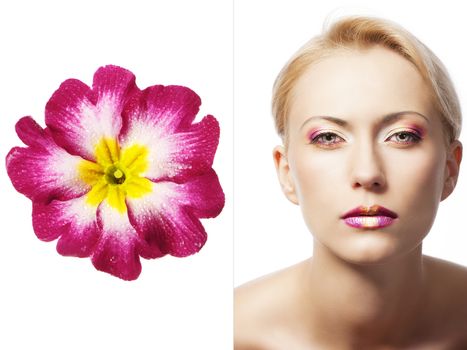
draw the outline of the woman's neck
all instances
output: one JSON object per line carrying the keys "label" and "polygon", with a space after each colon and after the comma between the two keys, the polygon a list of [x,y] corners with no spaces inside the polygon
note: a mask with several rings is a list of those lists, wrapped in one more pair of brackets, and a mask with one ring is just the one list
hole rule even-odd
{"label": "woman's neck", "polygon": [[421,245],[405,255],[384,263],[371,265],[361,265],[350,263],[340,258],[315,240],[313,257],[305,267],[301,281],[304,285],[302,292],[302,306],[307,305],[309,312],[309,325],[320,342],[336,344],[336,348],[360,348],[380,344],[397,344],[406,340],[407,336],[415,331],[426,297],[426,286]]}

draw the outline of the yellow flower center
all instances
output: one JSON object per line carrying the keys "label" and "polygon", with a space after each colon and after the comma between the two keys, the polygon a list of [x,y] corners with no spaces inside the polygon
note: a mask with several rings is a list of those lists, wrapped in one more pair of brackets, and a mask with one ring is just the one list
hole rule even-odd
{"label": "yellow flower center", "polygon": [[92,186],[86,197],[87,203],[97,207],[106,198],[109,204],[122,213],[127,211],[125,200],[127,196],[131,198],[139,198],[152,191],[152,182],[144,177],[140,176],[148,167],[148,148],[137,144],[121,149],[117,141],[113,139],[106,138],[102,138],[95,148],[95,162],[86,160],[82,160],[79,165],[79,173],[82,180]]}
{"label": "yellow flower center", "polygon": [[119,185],[123,184],[125,182],[126,178],[125,173],[117,166],[119,165],[112,165],[104,172],[106,173],[105,177],[108,184]]}
{"label": "yellow flower center", "polygon": [[123,172],[119,169],[117,169],[113,174],[114,178],[120,180],[121,178],[121,182],[119,183],[123,183],[124,179],[124,175]]}

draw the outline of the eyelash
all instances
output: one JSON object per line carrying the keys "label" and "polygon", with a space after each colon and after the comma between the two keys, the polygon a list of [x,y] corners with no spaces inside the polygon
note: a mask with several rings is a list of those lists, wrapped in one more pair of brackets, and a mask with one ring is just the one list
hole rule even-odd
{"label": "eyelash", "polygon": [[[404,131],[397,132],[391,135],[390,138],[391,138],[396,135],[408,135],[411,139],[411,141],[407,142],[408,141],[401,142],[399,143],[405,145],[412,144],[416,144],[420,142],[422,138],[417,133],[406,130]],[[312,144],[318,144],[323,145],[326,147],[331,146],[337,144],[336,142],[322,143],[318,142],[319,139],[323,137],[331,135],[332,136],[336,136],[340,138],[340,136],[332,132],[324,132],[320,134],[319,134],[311,139],[310,142]]]}
{"label": "eyelash", "polygon": [[331,132],[323,132],[312,138],[310,141],[311,144],[318,144],[327,147],[334,145],[337,142],[328,142],[330,143],[324,142],[318,142],[318,140],[327,136],[334,136],[341,137],[336,134]]}
{"label": "eyelash", "polygon": [[416,132],[404,131],[399,131],[401,132],[397,132],[390,136],[392,137],[395,135],[399,135],[403,134],[408,135],[411,139],[413,141],[409,142],[401,142],[405,144],[411,143],[414,144],[419,143],[422,139],[422,137],[418,134]]}

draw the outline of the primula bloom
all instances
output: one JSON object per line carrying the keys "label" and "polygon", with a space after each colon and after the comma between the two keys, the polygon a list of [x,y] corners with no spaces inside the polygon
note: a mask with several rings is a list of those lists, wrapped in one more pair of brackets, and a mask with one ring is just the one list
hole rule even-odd
{"label": "primula bloom", "polygon": [[224,206],[224,195],[212,165],[219,138],[219,125],[215,118],[208,115],[199,122],[192,124],[201,103],[199,96],[186,87],[157,85],[141,90],[136,86],[134,74],[114,65],[99,68],[94,76],[92,89],[80,81],[73,79],[66,80],[52,96],[45,108],[45,130],[30,117],[23,117],[16,125],[16,133],[28,148],[14,147],[6,157],[7,170],[15,189],[31,199],[33,204],[33,228],[39,239],[46,241],[58,239],[57,250],[62,255],[82,257],[90,257],[96,268],[126,280],[136,279],[141,271],[140,256],[148,259],[160,257],[166,254],[182,257],[198,252],[205,243],[207,236],[199,218],[216,217]]}

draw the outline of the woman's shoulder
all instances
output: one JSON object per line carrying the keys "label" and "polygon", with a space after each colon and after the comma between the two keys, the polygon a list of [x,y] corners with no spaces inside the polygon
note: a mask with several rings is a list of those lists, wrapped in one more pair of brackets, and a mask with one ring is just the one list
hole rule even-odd
{"label": "woman's shoulder", "polygon": [[435,285],[440,286],[442,291],[449,292],[454,295],[459,294],[463,294],[464,297],[461,301],[467,302],[466,294],[467,290],[467,267],[458,264],[438,258],[424,255],[423,257],[424,261],[424,267],[426,271]]}
{"label": "woman's shoulder", "polygon": [[449,336],[458,339],[467,347],[467,267],[434,257],[424,256],[424,267],[430,280],[431,298],[431,305],[434,305],[432,320],[439,320],[434,327],[440,330],[444,329]]}
{"label": "woman's shoulder", "polygon": [[284,310],[287,310],[287,305],[289,292],[288,288],[293,285],[290,281],[294,276],[299,264],[290,267],[259,278],[244,284],[236,288],[234,294],[234,328],[235,350],[248,349],[268,349],[273,348],[271,341],[275,336],[279,336],[280,324],[284,318]]}

